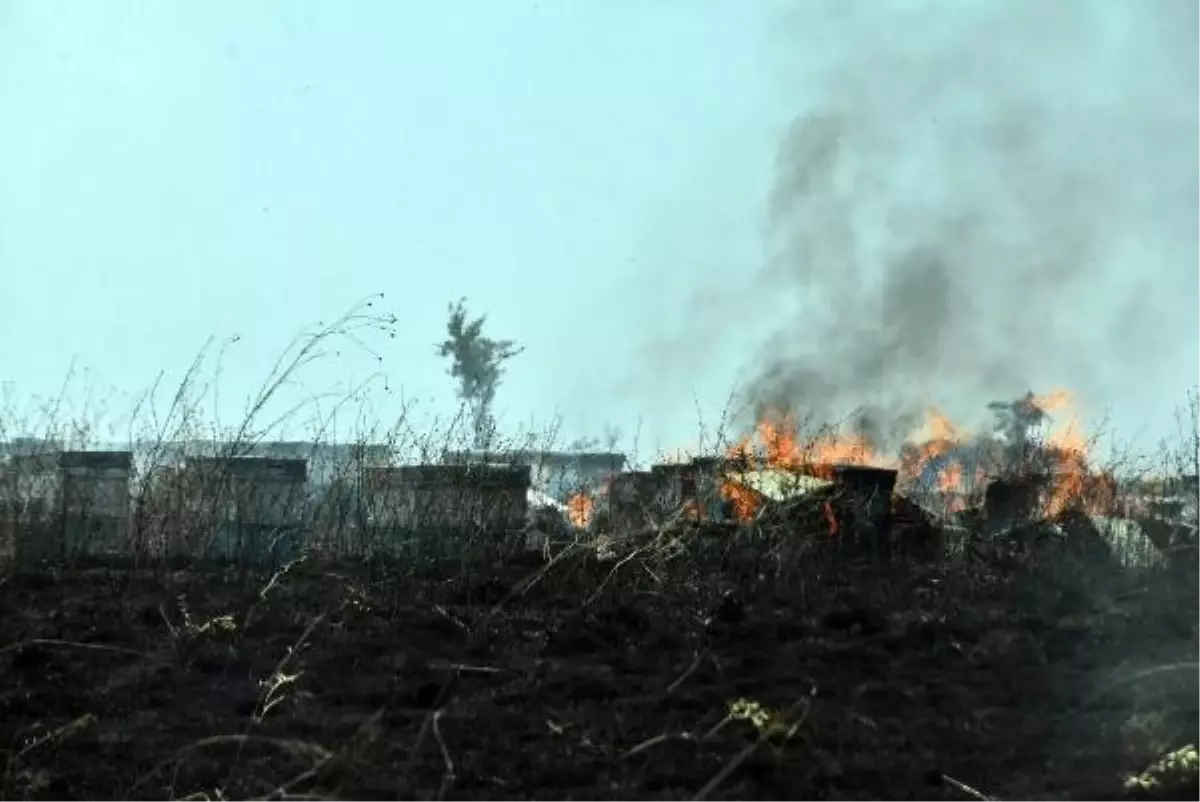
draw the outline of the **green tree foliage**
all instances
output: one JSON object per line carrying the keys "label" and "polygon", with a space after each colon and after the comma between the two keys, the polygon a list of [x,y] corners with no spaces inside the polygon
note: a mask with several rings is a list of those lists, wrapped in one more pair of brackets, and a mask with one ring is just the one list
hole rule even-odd
{"label": "green tree foliage", "polygon": [[504,371],[504,363],[524,350],[511,340],[495,340],[483,335],[486,314],[470,321],[466,308],[466,298],[450,305],[447,326],[447,338],[437,345],[438,355],[452,359],[448,374],[458,382],[458,395],[471,412],[475,448],[482,448],[488,445],[493,428],[491,408]]}

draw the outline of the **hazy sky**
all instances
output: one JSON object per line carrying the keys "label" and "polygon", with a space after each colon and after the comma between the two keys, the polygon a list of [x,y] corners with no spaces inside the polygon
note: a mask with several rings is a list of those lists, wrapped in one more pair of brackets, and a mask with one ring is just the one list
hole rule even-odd
{"label": "hazy sky", "polygon": [[[856,403],[908,406],[916,399],[977,412],[987,400],[1058,386],[1077,388],[1091,412],[1108,407],[1123,435],[1160,433],[1200,371],[1197,247],[1197,32],[1195,2],[1096,0],[1090,3],[662,2],[116,2],[3,0],[0,4],[0,373],[15,409],[56,394],[75,359],[75,401],[110,424],[161,369],[177,380],[207,337],[238,337],[221,360],[219,414],[232,421],[296,332],[381,292],[376,309],[397,315],[396,336],[370,339],[382,364],[351,345],[306,367],[286,401],[354,384],[380,368],[390,379],[371,393],[372,415],[395,416],[404,394],[424,417],[452,414],[455,389],[434,349],[453,298],[486,315],[491,334],[525,344],[498,393],[502,429],[543,424],[559,412],[567,436],[598,434],[606,422],[622,426],[628,448],[640,415],[643,451],[694,440],[698,410],[710,421],[733,391],[755,398],[783,388],[794,405]],[[932,253],[938,268],[913,268],[912,252]]]}

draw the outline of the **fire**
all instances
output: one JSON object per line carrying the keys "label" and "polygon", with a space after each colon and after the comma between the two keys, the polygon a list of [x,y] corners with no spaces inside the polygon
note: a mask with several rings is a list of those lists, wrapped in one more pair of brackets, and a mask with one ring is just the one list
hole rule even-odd
{"label": "fire", "polygon": [[823,507],[824,516],[829,528],[829,535],[832,537],[837,535],[839,531],[839,525],[830,500],[825,500]]}
{"label": "fire", "polygon": [[909,485],[916,482],[932,465],[941,460],[933,479],[936,489],[946,500],[947,512],[965,507],[971,488],[967,482],[966,472],[959,461],[944,458],[970,439],[970,433],[950,420],[942,411],[934,407],[928,407],[923,427],[915,435],[920,438],[920,442],[905,444],[897,468],[900,485]]}
{"label": "fire", "polygon": [[778,468],[817,475],[828,472],[828,467],[834,464],[851,465],[871,465],[878,457],[866,437],[828,432],[808,443],[802,443],[799,438],[794,419],[789,416],[768,415],[758,422],[754,433],[733,446],[729,453],[730,458],[763,467]]}
{"label": "fire", "polygon": [[960,463],[952,463],[939,472],[937,479],[937,483],[939,491],[946,494],[957,492],[963,483],[963,469]]}
{"label": "fire", "polygon": [[572,525],[581,529],[587,528],[590,524],[593,517],[595,502],[591,497],[582,492],[574,494],[566,503],[566,515]]}
{"label": "fire", "polygon": [[1048,452],[1051,458],[1053,473],[1046,501],[1046,512],[1050,515],[1056,515],[1064,511],[1075,500],[1082,498],[1087,469],[1085,457],[1086,453],[1086,444],[1081,435],[1076,429],[1073,419],[1065,430],[1051,435],[1047,440]]}
{"label": "fire", "polygon": [[1046,439],[1046,453],[1050,457],[1052,478],[1046,495],[1045,512],[1051,516],[1057,515],[1072,507],[1077,507],[1090,514],[1106,514],[1113,508],[1116,495],[1116,483],[1113,477],[1104,473],[1096,473],[1091,470],[1088,459],[1091,444],[1083,434],[1081,419],[1075,409],[1072,396],[1064,390],[1036,401],[1044,409],[1050,407],[1068,412],[1063,426],[1050,432]]}
{"label": "fire", "polygon": [[[830,431],[803,441],[792,416],[772,413],[760,417],[752,433],[730,448],[727,457],[748,469],[778,469],[830,479],[834,465],[862,465],[897,470],[899,490],[915,486],[919,479],[932,478],[927,490],[938,494],[947,512],[958,511],[977,501],[992,474],[981,459],[1002,451],[1002,442],[986,435],[981,438],[957,424],[940,410],[930,406],[923,423],[895,457],[881,454],[865,436]],[[1110,477],[1093,473],[1089,466],[1087,441],[1074,408],[1074,396],[1067,390],[1057,390],[1041,395],[1030,394],[1013,405],[1036,422],[1053,415],[1057,420],[1039,449],[1041,468],[1051,475],[1044,511],[1053,516],[1075,505],[1096,514],[1115,498],[1115,481]],[[738,483],[735,474],[724,481],[719,492],[742,521],[752,519],[763,503],[762,497]],[[973,468],[955,453],[963,448],[975,449],[977,457]],[[836,519],[829,520],[831,530],[836,530]],[[990,466],[991,471],[1004,466]]]}
{"label": "fire", "polygon": [[733,514],[740,520],[745,522],[753,519],[762,505],[762,501],[760,497],[748,488],[734,481],[727,479],[721,483],[719,490],[722,498],[731,505]]}
{"label": "fire", "polygon": [[[756,424],[754,433],[732,446],[727,455],[731,460],[753,468],[775,468],[830,479],[834,465],[851,465],[885,467],[895,467],[896,461],[888,461],[880,455],[868,438],[862,435],[827,431],[808,441],[801,440],[793,418],[786,415],[767,415]],[[737,488],[727,486],[721,490],[736,507],[744,496]]]}
{"label": "fire", "polygon": [[1075,417],[1073,409],[1074,403],[1074,397],[1070,391],[1059,389],[1044,395],[1035,395],[1030,398],[1031,403],[1046,413],[1054,413],[1065,409],[1072,411],[1072,417]]}

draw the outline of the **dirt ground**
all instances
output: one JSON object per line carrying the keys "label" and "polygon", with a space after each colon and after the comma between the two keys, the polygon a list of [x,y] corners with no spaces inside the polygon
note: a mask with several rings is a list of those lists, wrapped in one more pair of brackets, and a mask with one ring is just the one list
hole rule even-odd
{"label": "dirt ground", "polygon": [[0,582],[0,748],[6,750],[3,798],[837,798],[1113,798],[1121,795],[1121,777],[1196,736],[1196,597],[1180,608],[1157,586],[1117,579],[1103,593],[1083,592],[1063,580],[1016,578],[966,585],[940,564],[848,565],[788,582],[735,582],[714,573],[679,582],[655,575],[655,566],[584,561],[535,574],[535,565],[481,573],[446,566],[416,577],[363,566],[300,564],[275,577],[231,570],[153,571],[96,567],[11,576]]}

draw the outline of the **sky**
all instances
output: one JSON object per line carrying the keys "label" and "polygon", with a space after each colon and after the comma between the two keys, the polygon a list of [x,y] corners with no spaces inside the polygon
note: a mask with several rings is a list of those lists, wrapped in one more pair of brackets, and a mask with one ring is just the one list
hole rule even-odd
{"label": "sky", "polygon": [[505,375],[496,404],[501,431],[545,430],[557,419],[563,440],[619,429],[621,448],[642,453],[693,447],[701,432],[747,425],[754,405],[775,404],[832,418],[867,404],[881,429],[904,429],[926,404],[972,421],[989,401],[1063,386],[1076,391],[1086,415],[1144,443],[1171,431],[1173,413],[1199,379],[1197,8],[1184,0],[1024,2],[743,2],[708,0],[525,2],[76,2],[4,0],[0,8],[0,264],[6,304],[0,318],[0,378],[9,429],[20,429],[48,399],[65,398],[58,416],[87,418],[103,440],[120,435],[135,401],[163,371],[157,413],[209,337],[204,416],[233,425],[296,334],[338,318],[364,299],[395,324],[331,340],[277,395],[273,412],[306,404],[276,436],[298,436],[338,398],[360,388],[337,418],[344,433],[354,417],[434,427],[456,413],[454,385],[436,352],[450,302],[465,296],[470,313],[487,315],[485,332],[524,345]]}

